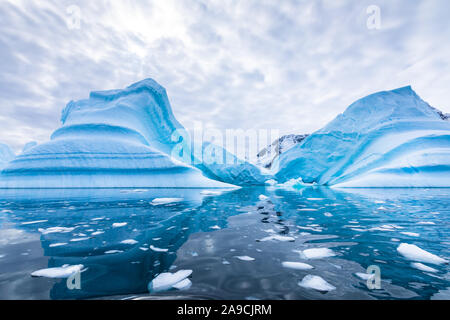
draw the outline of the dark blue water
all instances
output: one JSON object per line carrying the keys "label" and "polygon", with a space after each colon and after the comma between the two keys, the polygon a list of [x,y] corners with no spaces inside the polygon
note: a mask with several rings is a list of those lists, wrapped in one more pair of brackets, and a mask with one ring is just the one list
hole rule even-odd
{"label": "dark blue water", "polygon": [[[123,190],[0,190],[0,299],[23,299],[148,298],[281,299],[422,299],[449,298],[450,276],[448,264],[430,265],[438,272],[425,272],[412,267],[411,262],[396,251],[401,243],[413,244],[448,261],[450,254],[450,189],[358,189],[339,191],[326,188],[308,188],[294,191],[266,188],[247,188],[210,196],[201,195],[201,190],[180,189]],[[174,272],[184,269],[192,269],[192,287],[183,291],[172,290],[151,295],[146,291],[149,282],[161,272]],[[69,290],[65,279],[36,278],[30,276],[33,271],[50,267],[59,267],[67,264],[85,266],[81,276],[81,289]],[[308,274],[320,276],[337,289],[326,293],[301,287],[297,284]],[[380,266],[381,274],[381,289],[372,290],[354,273],[364,273],[370,265]],[[332,249],[336,256],[311,260],[303,259],[297,251],[323,247]],[[293,270],[282,267],[282,261],[305,262],[315,267],[311,271]],[[181,202],[155,206],[150,202],[156,198],[184,198]],[[294,241],[260,240],[274,235],[292,237]],[[52,233],[44,232],[53,227],[75,228]],[[254,261],[241,261],[238,256],[250,256]],[[149,247],[169,250],[161,253]],[[269,199],[259,200],[262,193]]]}

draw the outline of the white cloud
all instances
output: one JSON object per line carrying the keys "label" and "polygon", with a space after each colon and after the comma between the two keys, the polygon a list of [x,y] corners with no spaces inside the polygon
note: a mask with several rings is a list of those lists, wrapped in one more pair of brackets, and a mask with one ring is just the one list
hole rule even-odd
{"label": "white cloud", "polygon": [[[0,127],[0,141],[10,144],[18,151],[29,140],[45,141],[59,125],[60,111],[69,100],[87,98],[89,91],[124,87],[143,78],[152,77],[166,87],[176,116],[186,126],[195,121],[202,121],[205,127],[279,129],[281,133],[304,133],[319,129],[355,100],[371,93],[411,84],[424,99],[436,107],[450,113],[448,90],[450,71],[450,28],[445,13],[450,7],[448,1],[352,1],[256,1],[198,1],[190,0],[144,1],[140,0],[66,1],[5,1],[0,8]],[[381,8],[381,30],[367,30],[367,7],[374,3]],[[68,29],[66,8],[75,4],[81,8],[80,29]]]}

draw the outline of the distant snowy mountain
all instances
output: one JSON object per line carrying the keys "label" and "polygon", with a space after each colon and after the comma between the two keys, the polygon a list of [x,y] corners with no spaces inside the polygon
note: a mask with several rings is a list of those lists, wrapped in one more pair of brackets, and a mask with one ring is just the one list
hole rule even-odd
{"label": "distant snowy mountain", "polygon": [[296,145],[275,159],[278,169],[276,177],[279,182],[300,178],[307,183],[344,187],[450,187],[450,122],[444,121],[442,115],[424,101],[409,86],[395,90],[376,93],[359,100],[348,107],[344,113],[338,116],[324,128],[312,134],[301,143]]}
{"label": "distant snowy mountain", "polygon": [[291,134],[283,136],[276,140],[270,145],[260,151],[257,155],[256,163],[261,166],[265,168],[270,169],[272,165],[274,159],[291,148],[297,144],[301,143],[309,134],[299,135]]}

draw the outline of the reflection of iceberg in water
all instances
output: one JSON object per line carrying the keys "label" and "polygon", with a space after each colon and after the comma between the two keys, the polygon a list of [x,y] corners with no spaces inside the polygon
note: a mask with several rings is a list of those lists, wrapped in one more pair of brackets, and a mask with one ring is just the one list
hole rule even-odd
{"label": "reflection of iceberg in water", "polygon": [[[37,202],[20,200],[21,205],[31,214],[17,215],[15,220],[21,228],[31,232],[41,231],[41,243],[45,256],[49,257],[48,268],[82,264],[87,270],[81,273],[81,290],[68,290],[65,280],[56,282],[49,295],[54,299],[71,299],[146,292],[148,283],[156,274],[168,271],[176,258],[176,252],[192,233],[200,231],[212,231],[211,227],[218,225],[225,228],[227,216],[210,215],[209,204],[216,201],[211,197],[203,197],[200,190],[185,189],[181,190],[170,189],[162,190],[149,189],[145,190],[110,190],[109,195],[114,201],[104,201],[106,191],[102,190],[101,197],[96,198],[95,192],[88,197],[88,191],[80,195],[81,190],[77,190],[77,195],[70,197],[76,200],[70,202],[64,201],[70,191],[56,190],[46,196],[52,201]],[[157,206],[150,204],[153,198],[183,197],[183,202]],[[14,195],[4,198],[10,201],[21,198],[16,191]],[[217,197],[228,197],[226,193]],[[59,231],[53,227],[63,227]],[[36,197],[43,199],[39,193]]]}

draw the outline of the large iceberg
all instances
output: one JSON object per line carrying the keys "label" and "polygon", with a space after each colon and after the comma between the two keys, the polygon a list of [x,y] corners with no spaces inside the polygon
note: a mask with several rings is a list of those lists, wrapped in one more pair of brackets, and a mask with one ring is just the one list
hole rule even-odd
{"label": "large iceberg", "polygon": [[62,126],[53,133],[50,141],[30,148],[25,148],[24,152],[6,166],[0,175],[0,187],[15,188],[75,188],[98,187],[166,187],[213,188],[232,187],[232,185],[205,177],[199,169],[171,157],[172,150],[180,142],[173,139],[173,133],[184,128],[175,118],[172,112],[165,89],[151,79],[146,79],[121,90],[114,90],[91,93],[89,99],[69,103],[62,112]]}
{"label": "large iceberg", "polygon": [[8,145],[1,143],[0,144],[0,169],[4,168],[10,161],[14,159],[15,155]]}
{"label": "large iceberg", "polygon": [[424,101],[409,87],[372,94],[350,105],[347,110],[322,129],[316,132],[275,160],[277,169],[276,176],[279,183],[294,179],[300,179],[304,182],[340,187],[450,187],[450,122],[443,120],[437,111]]}

